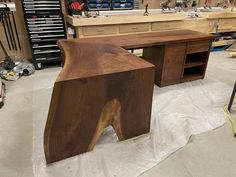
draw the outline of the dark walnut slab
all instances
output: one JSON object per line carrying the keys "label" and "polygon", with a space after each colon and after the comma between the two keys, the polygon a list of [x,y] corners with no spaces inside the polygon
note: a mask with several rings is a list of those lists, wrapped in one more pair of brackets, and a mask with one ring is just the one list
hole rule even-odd
{"label": "dark walnut slab", "polygon": [[[188,30],[176,30],[176,31],[144,33],[129,35],[66,40],[60,40],[58,44],[62,50],[62,54],[64,59],[64,66],[55,83],[53,90],[49,112],[44,134],[44,147],[47,164],[57,161],[92,150],[102,132],[107,126],[112,125],[119,139],[123,140],[144,134],[149,132],[154,81],[159,86],[164,86],[204,78],[205,73],[208,61],[209,51],[214,36]],[[142,59],[125,50],[130,49],[136,49],[141,47],[143,51]]]}
{"label": "dark walnut slab", "polygon": [[44,135],[44,147],[47,164],[60,160],[82,153],[92,150],[102,132],[107,126],[112,125],[119,139],[124,140],[149,132],[154,81],[154,66],[119,47],[114,45],[97,43],[89,44],[85,42],[65,41],[59,42],[65,59],[65,64],[54,85],[50,107]]}
{"label": "dark walnut slab", "polygon": [[[174,31],[154,32],[134,34],[114,36],[104,37],[98,37],[78,39],[73,39],[70,41],[83,41],[90,44],[99,43],[116,45],[128,50],[129,49],[143,49],[143,54],[142,58],[147,61],[155,65],[155,84],[161,87],[193,80],[200,79],[204,78],[207,66],[210,49],[213,40],[215,36],[194,31],[188,30],[176,30]],[[189,66],[189,58],[195,58],[193,62]],[[185,67],[195,66],[195,68],[186,69]],[[190,55],[192,53],[196,53],[195,57]],[[203,64],[200,68],[199,63]]]}
{"label": "dark walnut slab", "polygon": [[195,41],[202,40],[212,40],[216,36],[189,30],[175,30],[173,31],[153,32],[135,34],[121,35],[117,36],[101,37],[86,38],[78,39],[80,38],[74,39],[70,39],[70,41],[85,41],[88,43],[92,43],[96,42],[105,43],[116,45],[121,47],[125,49],[135,49],[148,47],[160,45],[165,45],[173,43],[178,43]]}

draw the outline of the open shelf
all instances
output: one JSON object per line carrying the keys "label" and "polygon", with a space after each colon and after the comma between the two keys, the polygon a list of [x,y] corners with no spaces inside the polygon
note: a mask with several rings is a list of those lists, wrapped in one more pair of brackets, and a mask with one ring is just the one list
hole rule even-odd
{"label": "open shelf", "polygon": [[206,61],[208,57],[209,52],[207,51],[203,51],[205,52],[191,53],[187,54],[186,57],[186,61],[185,66],[188,67],[197,66],[205,64],[208,61]]}
{"label": "open shelf", "polygon": [[189,62],[185,64],[185,68],[188,68],[197,66],[201,66],[207,64],[205,62],[197,61],[193,62]]}
{"label": "open shelf", "polygon": [[182,82],[195,80],[200,79],[202,79],[204,76],[204,72],[206,67],[207,61],[207,60],[209,53],[208,51],[203,51],[205,52],[189,53],[186,55],[186,59],[184,67],[184,71],[183,75]]}
{"label": "open shelf", "polygon": [[201,79],[203,79],[203,75],[201,74],[190,74],[192,75],[187,75],[183,76],[182,81],[183,82],[191,81]]}
{"label": "open shelf", "polygon": [[202,79],[204,76],[205,65],[201,65],[199,66],[189,67],[184,69],[183,78],[182,77],[182,82],[195,80],[200,79]]}

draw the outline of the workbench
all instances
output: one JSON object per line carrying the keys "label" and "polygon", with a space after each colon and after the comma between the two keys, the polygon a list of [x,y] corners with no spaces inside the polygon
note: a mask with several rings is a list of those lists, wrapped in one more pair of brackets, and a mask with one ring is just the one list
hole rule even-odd
{"label": "workbench", "polygon": [[232,13],[230,9],[222,10],[218,12],[198,12],[201,18],[190,18],[186,16],[186,13],[170,13],[165,14],[161,13],[153,14],[149,14],[149,16],[137,15],[120,15],[103,17],[91,18],[78,18],[67,15],[66,18],[67,23],[72,26],[75,30],[77,39],[78,38],[98,37],[105,36],[109,36],[129,34],[144,33],[151,32],[166,31],[180,29],[185,29],[192,30],[208,34],[211,33],[219,32],[236,31],[236,9]]}

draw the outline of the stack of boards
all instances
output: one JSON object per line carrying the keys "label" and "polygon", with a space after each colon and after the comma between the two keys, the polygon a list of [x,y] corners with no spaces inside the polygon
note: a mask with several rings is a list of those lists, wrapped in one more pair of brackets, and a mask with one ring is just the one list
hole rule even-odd
{"label": "stack of boards", "polygon": [[0,77],[0,109],[4,104],[4,98],[5,86]]}

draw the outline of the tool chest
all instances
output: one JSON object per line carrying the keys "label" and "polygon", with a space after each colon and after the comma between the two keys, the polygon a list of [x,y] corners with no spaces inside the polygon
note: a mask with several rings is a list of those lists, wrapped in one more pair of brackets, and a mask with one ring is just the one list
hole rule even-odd
{"label": "tool chest", "polygon": [[26,26],[28,33],[32,51],[33,61],[34,64],[37,69],[41,69],[43,67],[43,63],[47,63],[52,62],[61,61],[61,57],[60,50],[57,44],[57,40],[66,38],[65,31],[64,21],[62,13],[61,8],[60,0],[22,0],[22,5],[23,7]]}
{"label": "tool chest", "polygon": [[132,0],[112,0],[112,9],[116,10],[127,9],[133,9],[134,7],[134,1]]}
{"label": "tool chest", "polygon": [[88,9],[89,10],[110,10],[111,8],[111,1],[109,0],[88,0],[86,1],[86,5]]}

